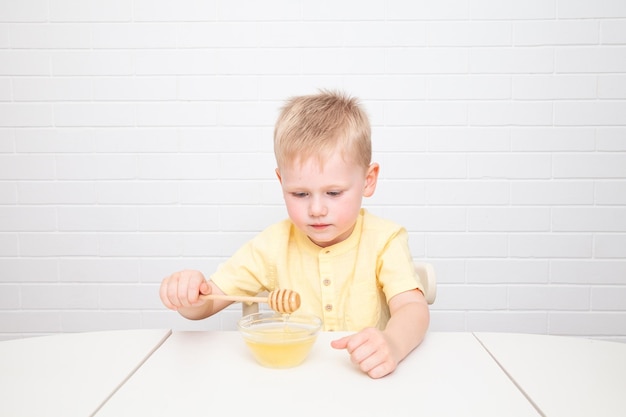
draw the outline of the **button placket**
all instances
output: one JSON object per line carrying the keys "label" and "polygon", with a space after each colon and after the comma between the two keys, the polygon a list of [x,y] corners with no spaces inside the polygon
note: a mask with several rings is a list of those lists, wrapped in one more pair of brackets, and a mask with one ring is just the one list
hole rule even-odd
{"label": "button placket", "polygon": [[318,258],[320,275],[320,282],[322,309],[324,317],[325,328],[333,328],[337,326],[337,322],[334,305],[335,303],[335,297],[333,281],[333,274],[331,258],[331,251],[327,249],[321,250]]}

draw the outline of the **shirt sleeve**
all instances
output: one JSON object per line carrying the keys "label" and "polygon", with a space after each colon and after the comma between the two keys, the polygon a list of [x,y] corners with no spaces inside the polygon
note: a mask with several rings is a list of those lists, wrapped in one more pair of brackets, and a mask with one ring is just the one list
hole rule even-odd
{"label": "shirt sleeve", "polygon": [[378,279],[387,300],[402,292],[417,289],[424,293],[424,289],[420,280],[413,262],[408,243],[408,234],[405,228],[400,227],[397,231],[390,236],[386,244],[378,257],[377,267],[378,273]]}
{"label": "shirt sleeve", "polygon": [[227,295],[249,295],[253,296],[261,292],[272,290],[275,281],[272,258],[275,251],[275,242],[281,240],[276,237],[282,233],[283,226],[278,224],[268,228],[243,245],[211,275],[210,279]]}

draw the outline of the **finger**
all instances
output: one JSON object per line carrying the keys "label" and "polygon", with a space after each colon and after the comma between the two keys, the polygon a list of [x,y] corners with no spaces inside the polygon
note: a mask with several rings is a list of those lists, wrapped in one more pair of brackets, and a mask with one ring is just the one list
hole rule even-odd
{"label": "finger", "polygon": [[198,304],[200,294],[202,294],[201,288],[202,284],[207,285],[205,280],[201,273],[194,273],[189,277],[187,293],[187,298],[189,301],[190,305]]}
{"label": "finger", "polygon": [[346,336],[332,341],[331,342],[331,347],[335,348],[336,349],[346,349],[348,344],[348,342],[351,336]]}
{"label": "finger", "polygon": [[173,302],[175,294],[172,290],[176,288],[176,283],[175,285],[176,279],[174,274],[172,276],[165,278],[162,283],[160,289],[160,296],[162,301],[166,307],[173,310],[177,310],[178,306]]}
{"label": "finger", "polygon": [[389,374],[395,370],[396,366],[392,363],[387,361],[388,362],[384,362],[373,368],[370,371],[366,372],[371,378],[376,379],[381,378]]}
{"label": "finger", "polygon": [[204,279],[199,288],[201,294],[206,295],[210,294],[212,293],[212,289],[206,280],[205,281]]}
{"label": "finger", "polygon": [[170,309],[174,309],[174,306],[170,303],[168,298],[167,297],[167,288],[168,278],[165,278],[161,283],[159,290],[159,296],[162,302],[166,307]]}

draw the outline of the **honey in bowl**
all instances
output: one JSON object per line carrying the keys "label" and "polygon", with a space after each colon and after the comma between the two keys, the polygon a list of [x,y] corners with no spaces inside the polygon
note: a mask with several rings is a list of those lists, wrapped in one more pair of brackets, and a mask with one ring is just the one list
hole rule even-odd
{"label": "honey in bowl", "polygon": [[274,312],[263,312],[249,315],[242,318],[238,323],[238,327],[247,345],[258,363],[266,367],[275,368],[288,368],[298,366],[305,360],[314,344],[322,324],[321,319],[316,316],[302,313],[286,314],[278,314]]}

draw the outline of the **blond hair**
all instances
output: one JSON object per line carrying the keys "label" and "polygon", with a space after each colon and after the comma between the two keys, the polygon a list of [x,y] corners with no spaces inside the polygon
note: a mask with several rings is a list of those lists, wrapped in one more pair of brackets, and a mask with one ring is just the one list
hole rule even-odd
{"label": "blond hair", "polygon": [[317,157],[320,167],[333,152],[340,152],[345,160],[356,163],[366,169],[371,164],[371,127],[367,116],[357,99],[338,92],[323,90],[317,94],[293,97],[288,100],[282,108],[274,129],[274,151],[277,163],[279,168],[290,164],[301,163],[312,157]]}

